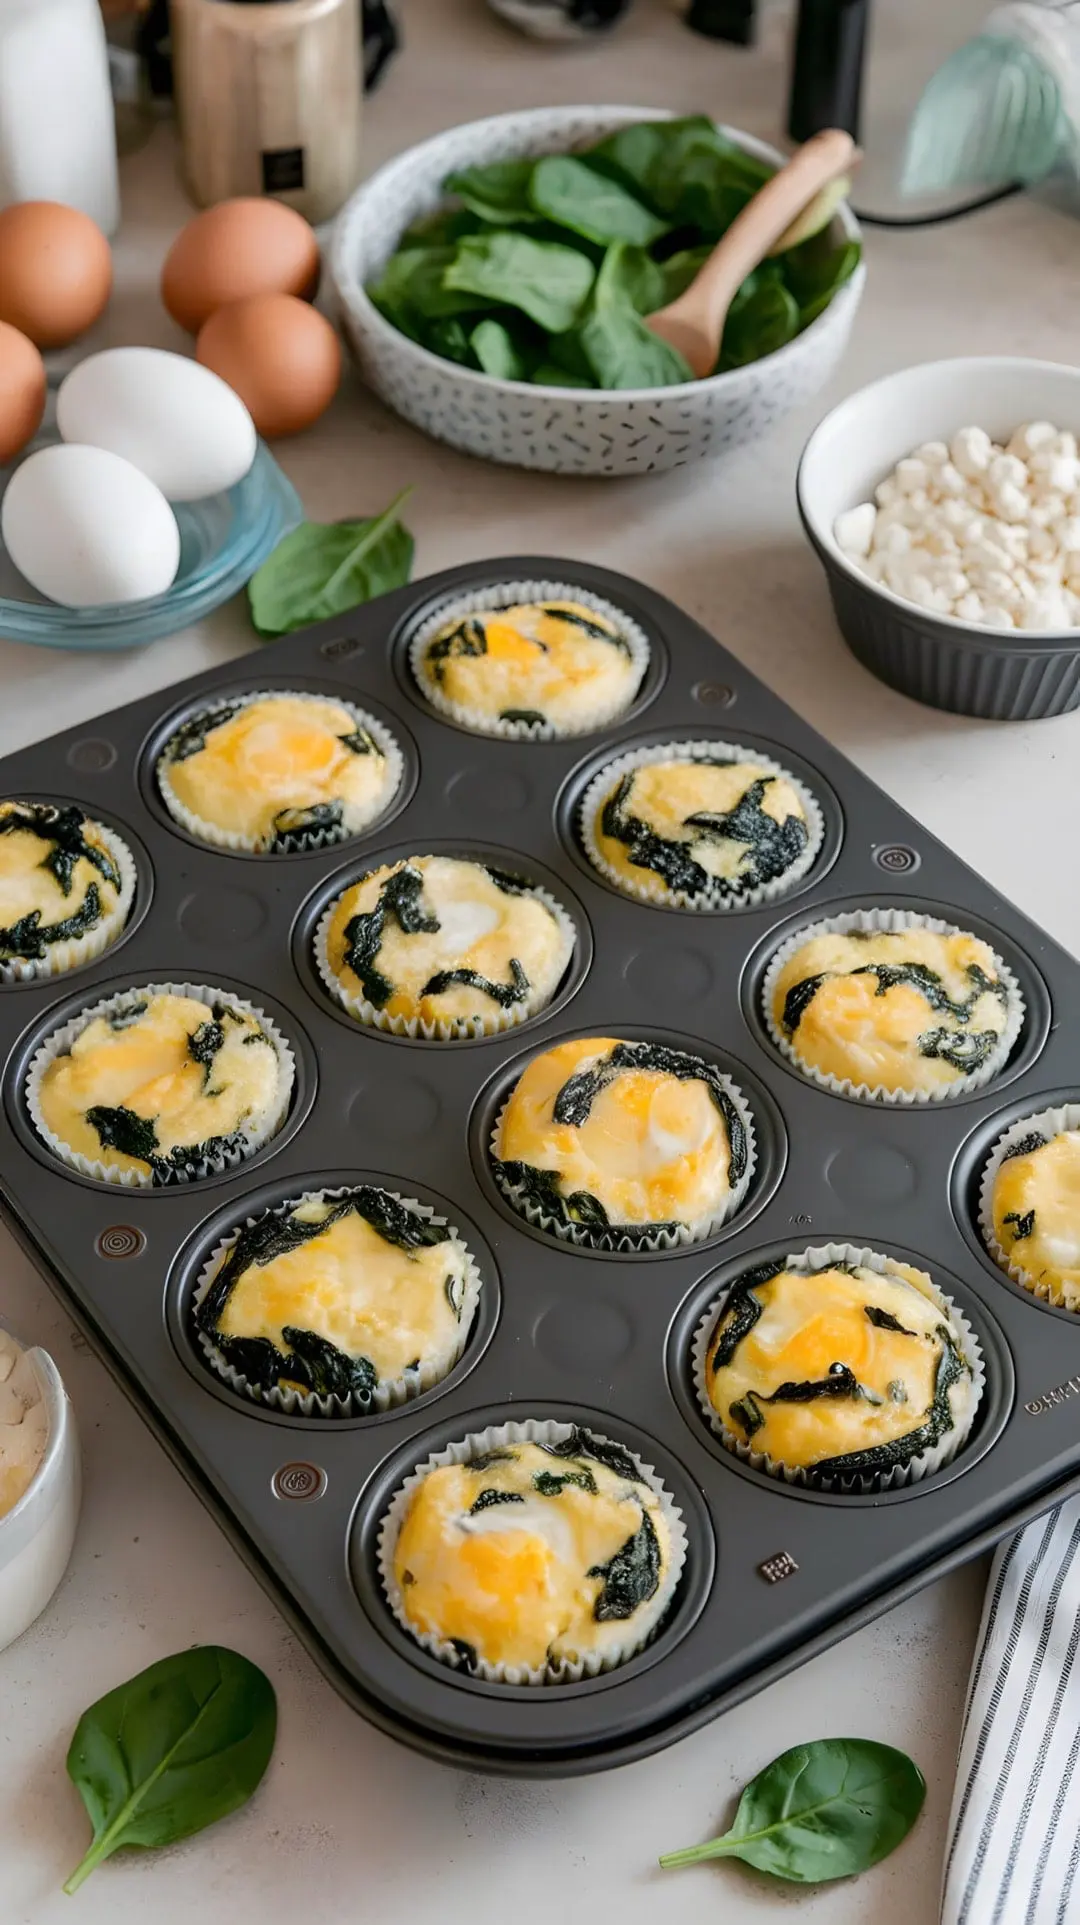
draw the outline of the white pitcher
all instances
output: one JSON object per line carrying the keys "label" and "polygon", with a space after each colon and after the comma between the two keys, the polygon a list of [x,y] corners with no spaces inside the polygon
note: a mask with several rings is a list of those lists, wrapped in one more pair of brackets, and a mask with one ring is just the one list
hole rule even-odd
{"label": "white pitcher", "polygon": [[107,235],[115,232],[120,217],[115,128],[104,26],[98,0],[0,0],[0,206],[23,200],[54,200],[87,213]]}

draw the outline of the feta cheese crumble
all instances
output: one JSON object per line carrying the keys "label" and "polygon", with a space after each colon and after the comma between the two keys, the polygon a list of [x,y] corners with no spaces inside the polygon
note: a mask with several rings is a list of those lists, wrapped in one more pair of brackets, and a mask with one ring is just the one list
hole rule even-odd
{"label": "feta cheese crumble", "polygon": [[1080,628],[1080,459],[1076,435],[1042,420],[1020,425],[1003,447],[979,426],[962,427],[950,441],[927,441],[901,460],[868,500],[837,516],[834,537],[849,562],[900,597],[931,612],[990,627],[1044,632]]}

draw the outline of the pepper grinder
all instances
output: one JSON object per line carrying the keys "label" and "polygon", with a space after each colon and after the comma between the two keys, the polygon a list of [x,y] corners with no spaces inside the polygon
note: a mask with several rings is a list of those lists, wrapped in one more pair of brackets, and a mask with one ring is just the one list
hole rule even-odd
{"label": "pepper grinder", "polygon": [[791,140],[802,143],[826,128],[839,128],[859,139],[862,76],[865,59],[870,0],[799,0],[794,37],[794,48],[787,128]]}
{"label": "pepper grinder", "polygon": [[287,202],[314,224],[332,216],[359,180],[361,104],[364,86],[360,0],[171,0],[173,81],[186,177],[195,202],[205,206],[233,196],[268,195]]}

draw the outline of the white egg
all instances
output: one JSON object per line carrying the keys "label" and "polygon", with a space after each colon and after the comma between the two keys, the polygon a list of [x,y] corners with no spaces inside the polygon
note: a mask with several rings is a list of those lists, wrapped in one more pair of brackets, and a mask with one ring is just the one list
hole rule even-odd
{"label": "white egg", "polygon": [[31,455],[15,470],[0,504],[0,533],[13,563],[39,593],[68,607],[88,607],[139,601],[162,594],[174,581],[180,558],[180,535],[176,519],[163,493],[144,473],[119,455],[94,447],[59,443]]}
{"label": "white egg", "polygon": [[171,501],[190,501],[213,495],[234,486],[251,468],[258,442],[252,418],[237,394],[217,375],[190,358],[152,348],[129,347],[106,350],[88,357],[68,374],[58,390],[56,415],[59,432],[65,441],[95,446],[120,455],[143,471]]}

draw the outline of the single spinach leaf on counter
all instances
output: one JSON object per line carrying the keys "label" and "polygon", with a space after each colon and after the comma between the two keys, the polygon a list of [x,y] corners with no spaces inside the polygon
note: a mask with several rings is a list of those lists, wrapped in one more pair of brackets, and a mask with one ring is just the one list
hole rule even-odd
{"label": "single spinach leaf on counter", "polygon": [[98,1700],[78,1721],[67,1757],[67,1771],[82,1797],[93,1827],[93,1843],[63,1888],[73,1894],[95,1868],[121,1846],[157,1847],[185,1838],[239,1808],[251,1797],[265,1773],[275,1741],[277,1712],[274,1689],[265,1674],[241,1655],[220,1646],[190,1648],[157,1662]]}
{"label": "single spinach leaf on counter", "polygon": [[622,240],[645,248],[666,231],[667,225],[621,184],[590,168],[585,161],[572,155],[550,155],[535,162],[527,193],[537,213],[572,231],[602,245]]}
{"label": "single spinach leaf on counter", "polygon": [[506,231],[465,237],[458,246],[454,261],[444,270],[443,285],[450,291],[482,296],[497,304],[519,309],[549,332],[561,332],[573,326],[591,291],[595,276],[593,264],[578,250],[558,243],[532,240],[529,236]]}
{"label": "single spinach leaf on counter", "polygon": [[446,177],[443,184],[446,191],[457,195],[469,212],[493,226],[527,224],[541,218],[529,197],[530,182],[536,163],[531,159],[501,161],[457,171]]}
{"label": "single spinach leaf on counter", "polygon": [[665,1855],[659,1863],[668,1868],[723,1857],[737,1857],[776,1878],[812,1885],[862,1872],[886,1857],[902,1842],[920,1814],[927,1789],[919,1768],[903,1752],[870,1740],[836,1738],[795,1746],[770,1763],[743,1791],[731,1831],[704,1845]]}
{"label": "single spinach leaf on counter", "polygon": [[399,519],[401,507],[412,489],[405,488],[381,515],[366,519],[326,524],[305,522],[285,537],[247,583],[251,617],[256,631],[265,638],[275,637],[326,619],[401,586],[410,579],[414,551],[414,539]]}

